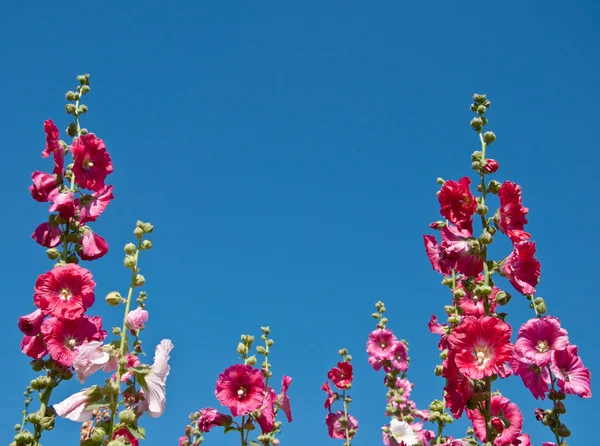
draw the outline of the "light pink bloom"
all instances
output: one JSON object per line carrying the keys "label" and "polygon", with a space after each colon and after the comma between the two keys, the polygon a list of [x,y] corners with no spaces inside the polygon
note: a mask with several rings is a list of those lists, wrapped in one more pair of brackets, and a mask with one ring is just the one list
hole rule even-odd
{"label": "light pink bloom", "polygon": [[61,241],[60,236],[62,235],[62,231],[58,225],[48,222],[44,222],[37,226],[33,233],[31,234],[31,238],[35,240],[39,245],[49,248],[53,248],[60,244]]}
{"label": "light pink bloom", "polygon": [[89,420],[92,415],[92,410],[85,410],[85,407],[89,405],[89,394],[91,389],[84,389],[81,391],[74,394],[57,404],[53,405],[53,407],[59,416],[81,423]]}
{"label": "light pink bloom", "polygon": [[535,242],[527,241],[516,242],[513,248],[513,252],[505,259],[501,267],[501,274],[506,277],[517,291],[525,295],[533,295],[540,276],[540,262],[534,256],[536,250],[535,246]]}
{"label": "light pink bloom", "polygon": [[127,314],[126,319],[126,323],[128,328],[135,330],[139,330],[143,328],[148,319],[148,312],[142,308],[138,307]]}
{"label": "light pink bloom", "polygon": [[87,378],[97,371],[105,368],[110,362],[111,358],[108,352],[103,348],[103,344],[98,341],[92,341],[83,345],[79,349],[78,353],[73,362],[73,367],[81,384],[84,383]]}
{"label": "light pink bloom", "polygon": [[571,345],[563,350],[553,350],[550,367],[558,381],[558,385],[566,394],[575,394],[583,398],[591,398],[592,395],[590,382],[591,378],[591,374],[588,368],[584,367],[583,363],[578,354],[577,346]]}
{"label": "light pink bloom", "polygon": [[166,379],[170,370],[168,363],[170,351],[174,348],[171,340],[165,339],[155,348],[154,364],[151,366],[150,371],[145,377],[145,384],[141,384],[147,404],[148,415],[153,418],[158,418],[165,411],[166,392],[165,388],[166,384]]}
{"label": "light pink bloom", "polygon": [[[133,355],[129,353],[128,352],[126,356],[127,360],[127,366],[126,364],[127,369],[131,369],[132,368],[137,367],[140,365],[140,361],[137,355]],[[127,370],[121,377],[121,382],[125,382],[130,379],[133,375],[133,371]],[[113,376],[113,379],[116,380],[117,376],[116,372]]]}
{"label": "light pink bloom", "polygon": [[517,354],[540,366],[545,366],[549,364],[552,351],[565,349],[569,344],[568,334],[566,330],[560,326],[560,322],[558,318],[550,316],[543,316],[545,317],[531,319],[521,326],[518,333],[518,338],[515,344],[515,350]]}
{"label": "light pink bloom", "polygon": [[264,377],[260,371],[249,365],[236,364],[227,368],[224,372],[220,374],[216,386],[215,395],[221,404],[228,407],[234,417],[247,414],[260,408],[263,402],[265,389]]}
{"label": "light pink bloom", "polygon": [[82,250],[79,254],[82,260],[95,260],[104,256],[108,251],[108,245],[105,239],[92,231],[88,226],[84,226],[81,242]]}
{"label": "light pink bloom", "polygon": [[82,197],[75,200],[75,206],[79,208],[80,214],[80,222],[85,223],[95,221],[97,217],[103,213],[106,207],[114,197],[113,192],[113,186],[105,185],[103,188],[91,195],[85,195]]}

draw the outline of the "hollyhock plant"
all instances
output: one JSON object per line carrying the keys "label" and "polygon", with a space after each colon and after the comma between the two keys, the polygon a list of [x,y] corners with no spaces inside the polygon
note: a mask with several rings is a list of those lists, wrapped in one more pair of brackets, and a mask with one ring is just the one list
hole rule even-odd
{"label": "hollyhock plant", "polygon": [[538,366],[545,366],[550,363],[552,351],[563,350],[569,345],[569,341],[567,331],[561,327],[559,319],[551,316],[543,316],[545,317],[530,319],[519,329],[518,338],[515,344],[515,350],[516,354],[527,359]]}
{"label": "hollyhock plant", "polygon": [[553,350],[551,360],[550,369],[557,379],[558,386],[567,394],[574,394],[584,398],[591,398],[592,395],[590,382],[591,376],[589,369],[585,368],[582,361],[578,355],[578,348],[574,345],[570,345],[562,350]]}
{"label": "hollyhock plant", "polygon": [[520,241],[515,244],[512,253],[504,260],[500,271],[510,282],[514,286],[516,290],[525,295],[531,295],[535,293],[535,286],[537,285],[540,275],[540,262],[534,256],[536,250],[535,246],[535,242],[527,241]]}
{"label": "hollyhock plant", "polygon": [[[332,439],[342,439],[346,441],[344,445],[349,446],[351,441],[355,435],[358,428],[358,422],[354,417],[349,414],[349,404],[351,399],[348,393],[352,389],[353,371],[350,362],[352,358],[348,353],[347,349],[343,348],[338,352],[341,357],[342,361],[338,362],[337,367],[332,368],[328,373],[328,377],[335,386],[342,391],[341,395],[336,393],[332,392],[328,381],[320,388],[328,394],[325,404],[328,413],[325,420],[329,435]],[[343,411],[339,410],[335,413],[331,411],[332,405],[337,401],[342,401],[343,405]],[[394,339],[383,332],[380,332],[384,339]],[[378,338],[376,335],[369,339]]]}
{"label": "hollyhock plant", "polygon": [[335,413],[329,413],[326,417],[326,423],[329,435],[333,439],[338,439],[349,440],[353,438],[358,428],[358,422],[356,418],[351,415],[345,416],[343,412],[339,410]]}
{"label": "hollyhock plant", "polygon": [[470,186],[471,180],[467,177],[463,177],[458,182],[450,180],[444,182],[441,189],[438,197],[441,209],[440,210],[441,215],[457,226],[462,230],[466,230],[472,233],[472,217],[476,211],[477,204],[474,197],[470,191]]}
{"label": "hollyhock plant", "polygon": [[90,133],[76,138],[70,148],[74,161],[73,171],[76,181],[81,187],[95,191],[99,191],[103,189],[105,185],[105,180],[108,174],[112,173],[113,167],[110,156],[106,149],[104,141],[96,137],[93,133]]}
{"label": "hollyhock plant", "polygon": [[44,122],[44,130],[46,134],[46,146],[42,153],[42,157],[46,158],[53,154],[54,160],[54,173],[62,175],[64,167],[64,149],[59,139],[59,130],[51,119]]}
{"label": "hollyhock plant", "polygon": [[63,319],[73,320],[80,319],[83,315],[86,309],[94,304],[94,290],[95,284],[89,271],[75,264],[68,264],[63,266],[57,267],[46,273],[38,276],[35,287],[34,302],[36,306],[41,309],[44,314]]}

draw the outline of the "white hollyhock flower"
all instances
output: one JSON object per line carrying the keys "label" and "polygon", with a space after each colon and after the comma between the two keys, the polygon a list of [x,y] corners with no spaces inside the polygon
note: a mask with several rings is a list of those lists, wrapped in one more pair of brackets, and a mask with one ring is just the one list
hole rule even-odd
{"label": "white hollyhock flower", "polygon": [[413,430],[407,422],[399,420],[395,418],[391,420],[389,428],[390,428],[390,435],[399,443],[403,442],[407,446],[413,446],[418,443],[418,439]]}
{"label": "white hollyhock flower", "polygon": [[144,378],[145,384],[142,384],[148,415],[153,418],[159,417],[165,410],[166,393],[165,389],[166,383],[166,379],[170,370],[170,366],[168,365],[169,355],[174,346],[171,340],[165,339],[155,348],[154,364],[151,367],[149,372]]}

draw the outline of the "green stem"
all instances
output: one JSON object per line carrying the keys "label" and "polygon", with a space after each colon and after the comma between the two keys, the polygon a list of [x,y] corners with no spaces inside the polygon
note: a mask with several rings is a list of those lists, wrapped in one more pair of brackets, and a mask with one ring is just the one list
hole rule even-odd
{"label": "green stem", "polygon": [[245,427],[244,429],[245,423],[245,418],[246,417],[242,416],[240,432],[241,444],[241,446],[245,446],[246,444],[245,440],[244,439],[244,433]]}
{"label": "green stem", "polygon": [[342,395],[344,407],[344,416],[346,420],[345,427],[346,446],[350,446],[349,429],[349,421],[347,408],[346,395],[346,390],[344,390]]}
{"label": "green stem", "polygon": [[[40,408],[39,410],[40,418],[44,418],[46,413],[47,406],[53,389],[56,385],[56,380],[52,377],[50,382],[40,397]],[[34,434],[34,441],[33,446],[39,445],[39,441],[41,437],[43,430],[39,423],[35,425]]]}

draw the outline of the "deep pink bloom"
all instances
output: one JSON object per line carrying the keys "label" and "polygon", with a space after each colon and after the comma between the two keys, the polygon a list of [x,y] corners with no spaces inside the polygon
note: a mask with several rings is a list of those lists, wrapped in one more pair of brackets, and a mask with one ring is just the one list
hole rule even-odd
{"label": "deep pink bloom", "polygon": [[458,368],[455,361],[456,353],[451,349],[443,364],[442,376],[447,379],[447,383],[444,388],[445,392],[444,397],[448,408],[452,414],[456,419],[460,418],[463,412],[466,408],[466,405],[473,393],[473,391],[470,380],[464,376]]}
{"label": "deep pink bloom", "polygon": [[[340,418],[344,416],[344,414],[341,410],[336,413],[329,413],[326,418],[326,424],[328,428],[329,436],[334,439],[346,439],[346,434],[345,427],[341,425]],[[358,428],[358,422],[354,416],[348,414],[348,428],[356,431]],[[350,440],[353,436],[353,434],[349,434]]]}
{"label": "deep pink bloom", "polygon": [[459,227],[459,229],[465,229],[472,233],[472,217],[476,211],[477,204],[475,199],[471,193],[469,187],[471,180],[467,177],[463,177],[458,182],[451,180],[445,182],[442,186],[438,197],[441,207],[440,211],[441,215]]}
{"label": "deep pink bloom", "polygon": [[233,420],[231,416],[219,412],[213,408],[204,408],[199,411],[198,425],[198,429],[202,432],[209,432],[213,427],[220,426],[230,426]]}
{"label": "deep pink bloom", "polygon": [[387,372],[391,371],[392,369],[399,370],[403,372],[407,372],[408,368],[407,356],[407,350],[406,346],[403,342],[397,341],[392,350],[392,354],[391,367],[384,366],[384,370]]}
{"label": "deep pink bloom", "polygon": [[31,234],[31,238],[35,240],[39,245],[49,248],[57,247],[61,242],[60,236],[62,235],[62,231],[55,223],[44,222],[37,226],[33,233]]}
{"label": "deep pink bloom", "polygon": [[71,149],[74,161],[73,171],[76,183],[80,185],[81,187],[95,191],[99,191],[104,187],[104,183],[107,175],[113,172],[113,167],[110,156],[107,151],[104,142],[92,133],[88,133],[77,138],[72,144]]}
{"label": "deep pink bloom", "polygon": [[546,366],[540,366],[532,363],[531,361],[520,356],[516,353],[510,361],[510,365],[516,375],[520,376],[524,384],[531,392],[536,399],[540,398],[545,400],[546,394],[549,390],[550,378],[549,373]]}
{"label": "deep pink bloom", "polygon": [[[521,434],[523,417],[518,407],[506,398],[500,395],[493,395],[491,401],[490,413],[494,424],[499,423],[502,425],[502,432],[494,441],[494,446],[504,446],[513,445],[513,443]],[[482,414],[477,410],[467,410],[467,415],[472,422],[475,434],[482,442],[486,442],[486,423]]]}
{"label": "deep pink bloom", "polygon": [[59,130],[51,119],[44,122],[44,130],[46,134],[46,148],[42,153],[42,157],[45,158],[49,157],[51,153],[54,155],[54,161],[55,167],[53,173],[62,175],[64,166],[64,150],[59,140]]}
{"label": "deep pink bloom", "polygon": [[58,212],[61,218],[65,220],[70,220],[75,214],[74,193],[69,191],[70,192],[58,192],[51,195],[52,204],[49,208],[49,212]]}
{"label": "deep pink bloom", "polygon": [[[125,382],[133,376],[133,372],[129,369],[137,367],[141,364],[138,356],[127,353],[126,357],[127,359],[127,363],[126,368],[128,369],[121,377],[121,382]],[[112,378],[116,381],[117,377],[117,373],[115,373]]]}
{"label": "deep pink bloom", "polygon": [[83,316],[82,318],[74,320],[61,320],[55,317],[47,318],[40,327],[49,352],[51,357],[60,364],[69,367],[73,365],[73,362],[78,355],[79,347],[91,341],[102,341],[106,336],[106,331],[102,330],[102,322],[100,317],[95,317]]}
{"label": "deep pink bloom", "polygon": [[95,260],[104,256],[108,251],[108,245],[105,239],[92,231],[89,227],[85,226],[84,225],[83,230],[81,242],[82,250],[79,254],[82,260]]}
{"label": "deep pink bloom", "polygon": [[166,399],[166,379],[170,372],[170,367],[167,362],[170,358],[170,353],[174,346],[171,340],[167,339],[163,339],[155,349],[154,364],[150,367],[150,371],[145,377],[145,384],[140,384],[144,391],[145,401],[147,405],[147,409],[148,415],[152,418],[157,418],[162,415],[165,409]]}
{"label": "deep pink bloom", "polygon": [[259,415],[256,419],[261,428],[263,434],[272,432],[274,428],[275,415],[274,410],[274,403],[276,395],[272,388],[269,388],[266,394],[262,405],[259,411]]}
{"label": "deep pink bloom", "polygon": [[[459,281],[456,287],[458,289],[463,289],[466,294],[465,296],[458,299],[458,306],[462,309],[465,316],[471,315],[474,316],[481,316],[485,315],[484,298],[471,293],[464,288],[463,284]],[[496,296],[499,291],[497,287],[493,286],[492,292],[488,297],[489,310],[492,312],[496,309],[497,303],[495,300]],[[476,283],[481,285],[484,283],[484,279],[483,275],[479,275]]]}
{"label": "deep pink bloom", "polygon": [[24,316],[19,317],[18,322],[18,326],[22,333],[29,336],[33,336],[40,333],[40,329],[44,318],[44,316],[41,310],[38,309],[33,312]]}
{"label": "deep pink bloom", "polygon": [[433,269],[444,275],[451,275],[454,263],[448,256],[447,252],[442,247],[434,236],[430,235],[423,235],[426,252],[429,259],[432,265]]}
{"label": "deep pink bloom", "polygon": [[445,252],[447,257],[451,262],[452,266],[457,272],[476,277],[481,273],[483,266],[483,259],[477,253],[473,246],[474,240],[470,231],[466,229],[462,230],[455,226],[447,225],[441,231],[442,240],[441,247]]}
{"label": "deep pink bloom", "polygon": [[518,338],[515,344],[515,350],[518,355],[525,358],[539,366],[545,366],[549,364],[552,351],[565,349],[569,344],[567,331],[560,326],[560,322],[558,318],[550,316],[543,316],[545,317],[531,319],[521,326],[518,333]]}
{"label": "deep pink bloom", "polygon": [[528,223],[525,215],[530,211],[522,205],[521,188],[516,184],[506,180],[499,189],[498,194],[500,201],[500,207],[495,217],[495,221],[498,228],[510,238],[513,243],[529,239],[531,235],[524,231],[524,225]]}
{"label": "deep pink bloom", "polygon": [[504,261],[501,268],[501,274],[509,280],[516,290],[525,295],[533,295],[540,276],[540,262],[534,256],[536,250],[535,246],[535,242],[527,241],[516,242],[511,253]]}
{"label": "deep pink bloom", "polygon": [[127,313],[126,319],[126,323],[128,328],[135,330],[139,330],[143,328],[148,319],[148,311],[147,311],[139,307]]}
{"label": "deep pink bloom", "polygon": [[529,434],[523,434],[518,437],[516,441],[512,443],[515,446],[532,446],[531,440]]}
{"label": "deep pink bloom", "polygon": [[102,214],[110,202],[114,198],[113,191],[113,186],[104,185],[106,186],[91,195],[85,195],[82,197],[75,200],[75,206],[79,208],[80,216],[80,222],[85,223],[95,221],[98,216]]}
{"label": "deep pink bloom", "polygon": [[45,356],[48,352],[45,342],[44,342],[42,334],[38,334],[36,335],[25,335],[22,340],[20,345],[23,353],[30,357],[34,359],[39,359]]}
{"label": "deep pink bloom", "polygon": [[234,417],[247,414],[260,408],[263,402],[265,389],[264,378],[261,372],[249,365],[236,364],[227,368],[224,372],[220,374],[216,386],[215,395],[221,404],[228,407]]}
{"label": "deep pink bloom", "polygon": [[592,395],[590,382],[591,378],[591,374],[588,368],[585,368],[582,361],[578,355],[578,350],[576,345],[570,345],[563,350],[556,350],[552,351],[552,355],[550,367],[558,382],[558,386],[567,394],[575,394],[583,398],[591,398]]}
{"label": "deep pink bloom", "polygon": [[122,427],[120,428],[114,432],[113,436],[113,440],[120,439],[131,446],[139,446],[139,440],[134,436],[129,431],[126,427]]}
{"label": "deep pink bloom", "polygon": [[482,166],[482,170],[487,173],[494,173],[498,170],[499,166],[498,162],[492,159],[486,159],[486,163]]}
{"label": "deep pink bloom", "polygon": [[327,393],[327,397],[324,404],[324,407],[330,411],[331,411],[332,404],[337,400],[337,398],[336,394],[332,391],[329,382],[329,380],[322,385],[321,390],[325,391]]}
{"label": "deep pink bloom", "polygon": [[80,382],[80,383],[84,383],[86,379],[97,371],[106,367],[110,363],[111,358],[108,352],[103,348],[103,344],[99,341],[91,341],[79,347],[77,355],[73,362],[73,367]]}
{"label": "deep pink bloom", "polygon": [[337,367],[333,367],[328,373],[328,377],[333,383],[336,387],[343,390],[347,388],[347,386],[351,384],[353,379],[353,370],[352,365],[348,362],[338,362]]}
{"label": "deep pink bloom", "polygon": [[179,446],[190,446],[190,444],[189,437],[185,436],[180,436],[178,440],[179,440]]}
{"label": "deep pink bloom", "polygon": [[33,173],[32,178],[33,184],[29,188],[33,199],[39,202],[46,202],[50,201],[51,197],[57,190],[57,181],[56,176],[35,170]]}
{"label": "deep pink bloom", "polygon": [[83,390],[72,395],[61,402],[53,405],[57,415],[81,423],[89,420],[92,415],[92,410],[84,410],[90,404],[89,399],[92,389],[83,389]]}
{"label": "deep pink bloom", "polygon": [[437,334],[441,336],[440,340],[438,344],[438,349],[443,350],[449,348],[448,339],[448,328],[446,324],[440,325],[437,321],[437,317],[434,315],[432,315],[428,324],[429,329],[432,334]]}
{"label": "deep pink bloom", "polygon": [[89,271],[75,264],[69,264],[57,267],[46,273],[38,276],[34,291],[34,303],[45,314],[64,319],[74,320],[82,317],[86,309],[94,304],[94,288],[95,284]]}
{"label": "deep pink bloom", "polygon": [[276,403],[279,407],[285,414],[289,423],[293,421],[289,396],[288,397],[287,392],[292,381],[292,378],[284,375],[282,379],[282,383],[281,384],[282,388],[281,393],[277,396]]}
{"label": "deep pink bloom", "polygon": [[369,334],[367,345],[367,352],[369,355],[368,362],[377,372],[383,365],[388,371],[392,361],[395,361],[398,366],[403,365],[402,362],[406,362],[406,349],[403,344],[398,347],[399,342],[395,336],[390,330],[378,328]]}
{"label": "deep pink bloom", "polygon": [[481,379],[497,374],[504,376],[507,370],[505,365],[512,357],[512,350],[513,346],[510,342],[511,327],[500,319],[487,316],[476,318],[472,316],[466,316],[461,324],[453,330],[448,339],[451,346],[457,350],[455,361],[458,367],[464,375],[472,379]]}

